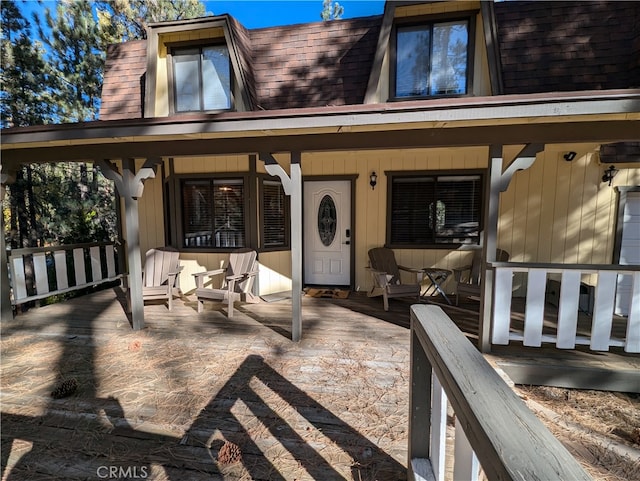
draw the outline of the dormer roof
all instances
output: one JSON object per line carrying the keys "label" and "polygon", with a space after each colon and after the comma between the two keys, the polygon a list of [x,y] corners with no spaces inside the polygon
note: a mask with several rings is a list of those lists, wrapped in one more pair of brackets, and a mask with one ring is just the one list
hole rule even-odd
{"label": "dormer roof", "polygon": [[[486,39],[493,94],[523,94],[589,90],[622,89],[640,86],[640,29],[640,4],[636,2],[528,2],[510,1],[493,4],[489,10],[480,2]],[[248,30],[228,14],[213,18],[226,26],[225,38],[234,56],[235,67],[248,110],[273,110],[363,104],[373,71],[380,66],[380,42],[391,19],[387,15]],[[141,118],[149,41],[134,41],[110,47],[107,53],[100,119],[105,120]],[[169,23],[174,29],[199,22],[212,22],[211,18]]]}

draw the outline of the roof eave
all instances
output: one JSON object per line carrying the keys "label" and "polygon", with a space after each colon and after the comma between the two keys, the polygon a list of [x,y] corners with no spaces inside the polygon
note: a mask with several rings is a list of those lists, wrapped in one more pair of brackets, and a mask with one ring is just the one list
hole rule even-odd
{"label": "roof eave", "polygon": [[6,129],[2,131],[2,151],[20,148],[20,144],[68,141],[84,141],[88,143],[97,139],[125,137],[150,137],[161,136],[217,134],[223,136],[250,136],[257,132],[286,133],[302,129],[351,128],[363,128],[378,126],[391,130],[432,122],[452,127],[457,123],[481,125],[497,121],[518,123],[517,119],[556,119],[594,115],[621,114],[630,119],[640,117],[640,89],[626,90],[578,92],[547,94],[513,95],[448,99],[421,100],[391,103],[248,112],[229,112],[206,115],[194,115],[128,120],[98,121],[81,124],[47,125]]}

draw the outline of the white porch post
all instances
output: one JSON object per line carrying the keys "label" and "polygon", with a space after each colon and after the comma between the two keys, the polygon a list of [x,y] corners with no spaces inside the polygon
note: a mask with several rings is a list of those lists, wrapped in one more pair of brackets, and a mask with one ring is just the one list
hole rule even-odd
{"label": "white porch post", "polygon": [[285,194],[290,196],[291,210],[290,228],[291,236],[292,278],[292,339],[295,343],[301,339],[302,329],[302,315],[301,311],[302,293],[302,190],[301,163],[301,152],[291,152],[290,176],[287,174],[271,153],[260,153],[259,157],[265,164],[265,169],[270,175],[279,177],[282,183]]}
{"label": "white porch post", "polygon": [[480,300],[479,339],[479,347],[482,352],[490,352],[491,348],[490,336],[491,332],[492,295],[493,283],[493,272],[487,269],[487,263],[495,260],[496,251],[499,210],[500,183],[503,163],[501,145],[491,145],[489,151],[488,178],[486,184],[488,192],[488,199],[485,206],[485,220],[483,240],[484,251],[481,281],[482,285]]}
{"label": "white porch post", "polygon": [[503,164],[502,145],[491,145],[489,151],[489,171],[486,186],[488,193],[488,198],[485,208],[485,221],[483,239],[484,250],[481,283],[481,295],[479,333],[479,347],[482,352],[489,352],[491,348],[491,320],[493,309],[493,270],[487,267],[489,263],[495,262],[497,243],[497,234],[498,230],[500,193],[506,191],[513,176],[519,170],[527,170],[535,162],[536,154],[544,149],[544,144],[527,144],[515,157],[503,172]]}
{"label": "white porch post", "polygon": [[131,309],[132,322],[134,331],[144,328],[144,311],[142,279],[142,268],[139,235],[139,222],[138,199],[142,196],[144,188],[144,180],[155,177],[155,170],[161,159],[148,159],[136,175],[135,170],[135,159],[122,159],[123,173],[119,174],[113,164],[108,161],[95,161],[102,169],[103,174],[114,182],[118,191],[125,201],[125,219],[127,247],[127,262],[129,302]]}
{"label": "white porch post", "polygon": [[[13,320],[13,310],[11,304],[9,279],[5,240],[4,226],[2,226],[2,231],[0,234],[0,294],[0,319],[4,321]],[[0,164],[0,202],[3,202],[6,192],[6,185],[15,181],[15,173],[13,172],[6,172],[1,172],[3,166]]]}

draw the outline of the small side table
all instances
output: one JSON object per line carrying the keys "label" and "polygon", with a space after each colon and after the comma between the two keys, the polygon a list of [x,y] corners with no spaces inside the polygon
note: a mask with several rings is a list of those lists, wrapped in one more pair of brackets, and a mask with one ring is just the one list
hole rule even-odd
{"label": "small side table", "polygon": [[422,272],[427,276],[431,283],[421,295],[423,297],[436,295],[439,293],[450,306],[452,303],[444,291],[441,286],[448,278],[453,273],[450,270],[437,268],[423,268]]}

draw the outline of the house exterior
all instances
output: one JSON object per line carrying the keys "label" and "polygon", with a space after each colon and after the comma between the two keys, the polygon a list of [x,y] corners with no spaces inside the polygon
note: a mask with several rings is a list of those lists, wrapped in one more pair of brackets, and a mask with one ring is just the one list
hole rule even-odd
{"label": "house exterior", "polygon": [[[510,262],[577,265],[639,264],[637,228],[640,192],[640,4],[633,2],[387,2],[382,16],[249,30],[228,15],[150,25],[146,39],[111,46],[108,52],[99,122],[78,125],[9,129],[3,133],[3,167],[26,161],[93,160],[115,179],[123,199],[124,237],[129,247],[129,273],[139,272],[140,254],[155,246],[170,245],[180,250],[183,291],[193,289],[192,273],[217,267],[234,248],[249,246],[259,250],[259,294],[294,291],[294,339],[300,328],[299,290],[306,285],[347,286],[364,292],[372,287],[367,250],[384,245],[393,248],[400,265],[451,269],[469,263],[473,250],[486,245],[486,263],[496,247],[510,252]],[[618,290],[616,309],[626,316],[634,290],[629,278]],[[528,277],[516,273],[512,287],[516,295],[526,295]],[[482,308],[488,318],[491,312],[487,296]],[[580,276],[588,285],[591,273]]]}

